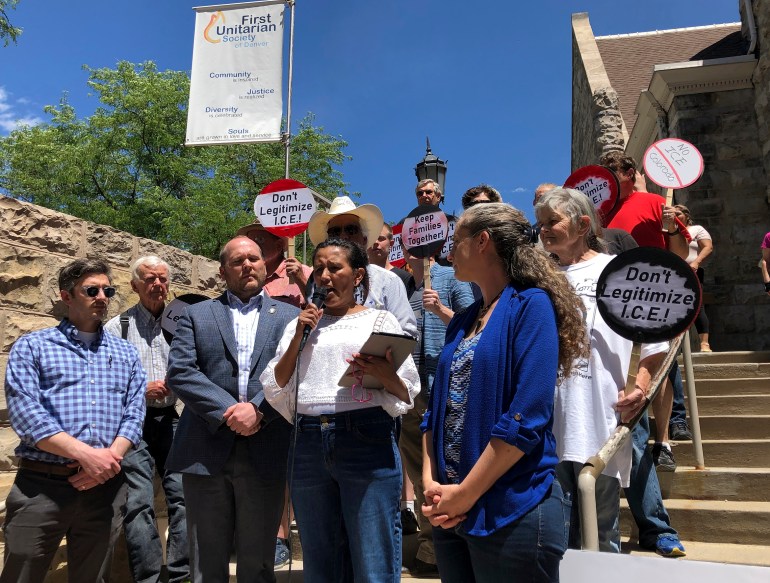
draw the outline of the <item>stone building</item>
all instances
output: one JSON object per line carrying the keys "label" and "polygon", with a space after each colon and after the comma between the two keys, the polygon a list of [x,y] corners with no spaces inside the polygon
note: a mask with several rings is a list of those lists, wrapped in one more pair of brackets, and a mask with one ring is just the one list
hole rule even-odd
{"label": "stone building", "polygon": [[[171,295],[194,292],[213,295],[222,291],[217,262],[150,240],[140,238],[104,225],[99,225],[0,195],[0,382],[4,380],[9,351],[14,342],[24,333],[55,325],[67,311],[59,299],[58,276],[59,269],[74,258],[91,257],[106,260],[113,270],[113,281],[118,290],[110,305],[109,318],[136,303],[137,297],[131,290],[129,268],[134,259],[146,254],[156,254],[168,262],[172,271]],[[4,391],[0,391],[0,472],[14,470],[16,461],[12,453],[19,440],[9,425]],[[11,473],[4,482],[13,481]]]}
{"label": "stone building", "polygon": [[[693,186],[675,191],[675,202],[688,205],[696,223],[704,226],[713,237],[715,251],[705,266],[704,292],[711,324],[711,343],[714,350],[770,350],[770,302],[764,290],[757,265],[763,235],[770,230],[770,34],[770,2],[736,0],[736,15],[741,22],[690,28],[594,37],[587,12],[572,15],[573,49],[572,141],[571,160],[572,169],[595,163],[605,151],[624,150],[641,165],[645,150],[655,141],[668,137],[681,138],[695,145],[703,155],[706,171]],[[660,192],[659,188],[650,183],[650,192]]]}

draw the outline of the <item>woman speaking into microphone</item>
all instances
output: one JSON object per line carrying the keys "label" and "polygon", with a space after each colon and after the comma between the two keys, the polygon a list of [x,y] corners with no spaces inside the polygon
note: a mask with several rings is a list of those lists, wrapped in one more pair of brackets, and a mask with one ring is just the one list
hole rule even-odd
{"label": "woman speaking into microphone", "polygon": [[[419,377],[411,355],[397,368],[389,351],[384,358],[359,353],[372,332],[403,333],[392,313],[357,305],[354,294],[358,284],[367,289],[367,254],[357,245],[347,241],[329,240],[318,245],[313,256],[313,275],[316,287],[328,290],[323,309],[310,303],[286,329],[275,356],[261,376],[267,401],[292,423],[296,406],[294,474],[290,490],[302,542],[305,583],[340,581],[396,583],[400,580],[401,548],[400,501],[402,472],[396,437],[396,418],[410,409],[419,390]],[[365,386],[364,375],[375,377],[383,387],[378,389]],[[352,387],[338,383],[349,368],[353,371]],[[299,353],[305,326],[313,329],[303,350]]]}

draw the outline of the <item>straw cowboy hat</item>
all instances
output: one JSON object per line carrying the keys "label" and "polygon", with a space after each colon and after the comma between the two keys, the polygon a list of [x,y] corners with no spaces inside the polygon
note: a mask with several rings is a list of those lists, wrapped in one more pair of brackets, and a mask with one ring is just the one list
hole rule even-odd
{"label": "straw cowboy hat", "polygon": [[253,222],[238,229],[235,236],[245,236],[251,238],[253,236],[249,233],[260,231],[267,231],[257,218]]}
{"label": "straw cowboy hat", "polygon": [[318,211],[313,214],[309,222],[308,234],[313,244],[317,245],[327,239],[327,226],[331,219],[339,215],[353,215],[358,217],[363,234],[368,243],[373,240],[371,236],[378,237],[384,224],[383,216],[379,208],[372,204],[364,204],[356,207],[353,201],[347,196],[340,196],[333,200],[328,211]]}

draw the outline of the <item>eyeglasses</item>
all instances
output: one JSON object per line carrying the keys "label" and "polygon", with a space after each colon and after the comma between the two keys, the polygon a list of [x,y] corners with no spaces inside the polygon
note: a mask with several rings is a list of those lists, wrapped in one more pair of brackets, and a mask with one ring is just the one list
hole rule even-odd
{"label": "eyeglasses", "polygon": [[106,298],[112,298],[116,293],[116,288],[111,286],[85,286],[81,288],[88,297],[93,298],[97,297],[99,295],[99,291],[102,290]]}
{"label": "eyeglasses", "polygon": [[330,238],[335,238],[340,236],[343,231],[349,236],[358,235],[361,231],[359,225],[355,224],[348,224],[343,226],[327,227],[327,236]]}
{"label": "eyeglasses", "polygon": [[363,370],[355,366],[353,368],[353,375],[356,382],[351,387],[351,396],[353,400],[362,403],[368,402],[372,400],[372,393],[363,386]]}
{"label": "eyeglasses", "polygon": [[430,195],[434,194],[435,190],[431,189],[425,189],[423,190],[418,190],[417,193],[418,196],[423,194]]}

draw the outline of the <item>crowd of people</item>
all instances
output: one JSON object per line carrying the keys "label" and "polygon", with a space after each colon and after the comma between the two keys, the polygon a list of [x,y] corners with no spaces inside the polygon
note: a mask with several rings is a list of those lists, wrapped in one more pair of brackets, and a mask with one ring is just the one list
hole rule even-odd
{"label": "crowd of people", "polygon": [[[600,161],[618,175],[621,187],[618,207],[601,221],[585,194],[545,182],[534,192],[535,225],[484,183],[465,191],[448,258],[417,258],[405,251],[405,268],[395,268],[389,261],[393,232],[377,206],[339,197],[312,217],[307,232],[315,248],[308,266],[286,255],[287,241],[256,223],[242,227],[221,250],[219,272],[227,288],[220,296],[188,306],[179,319],[170,346],[160,328],[172,272],[162,257],[139,257],[129,269],[138,304],[103,324],[115,288],[109,265],[98,259],[76,259],[59,273],[60,298],[69,312],[58,326],[26,334],[14,344],[8,361],[5,388],[11,424],[20,438],[18,475],[7,500],[4,563],[0,583],[43,581],[62,538],[66,536],[69,578],[77,583],[107,581],[121,528],[125,533],[130,571],[136,582],[227,582],[233,553],[239,582],[275,582],[275,568],[287,562],[291,516],[295,517],[302,544],[305,582],[397,582],[402,574],[402,535],[414,507],[419,548],[410,573],[456,583],[508,581],[514,573],[531,581],[559,581],[559,564],[567,548],[581,547],[577,474],[619,425],[646,407],[652,379],[669,347],[666,342],[643,345],[637,370],[629,371],[631,343],[611,331],[596,308],[596,281],[613,254],[637,245],[667,248],[685,258],[703,281],[703,264],[713,249],[708,232],[693,224],[686,206],[671,207],[641,188],[634,160],[615,152]],[[640,545],[672,558],[686,552],[664,507],[654,466],[669,470],[674,463],[669,440],[688,438],[686,412],[669,428],[673,408],[684,403],[676,366],[670,386],[653,401],[657,437],[650,448],[647,414],[598,480],[596,490],[600,551],[620,552],[619,499],[623,487],[638,528]],[[361,352],[372,333],[407,335],[417,340],[411,355],[397,362],[391,349],[379,356]],[[165,496],[169,526],[165,560],[155,514],[153,482],[157,471]],[[444,199],[438,182],[423,179],[415,188],[416,203],[439,206]],[[709,351],[708,320],[703,309],[698,321],[702,351]],[[769,290],[770,233],[763,244],[763,278]],[[624,392],[628,372],[637,374],[634,391]]]}

